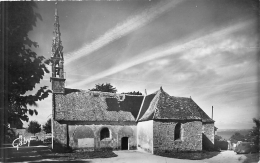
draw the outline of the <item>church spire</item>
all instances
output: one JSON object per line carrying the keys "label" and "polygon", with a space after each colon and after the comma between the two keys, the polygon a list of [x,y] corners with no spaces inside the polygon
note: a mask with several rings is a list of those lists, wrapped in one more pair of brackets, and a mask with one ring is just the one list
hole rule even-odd
{"label": "church spire", "polygon": [[51,58],[52,64],[52,78],[51,76],[52,87],[53,93],[64,93],[65,84],[64,69],[63,47],[62,45],[59,20],[57,5],[57,1],[55,4],[55,16],[54,29],[53,34],[54,34],[52,42],[52,54]]}
{"label": "church spire", "polygon": [[60,28],[59,19],[57,5],[57,1],[55,4],[55,18],[54,29],[53,34],[54,34],[52,46],[52,57],[53,57],[61,58],[63,61],[63,51],[62,53],[63,48],[61,39],[60,35],[61,37]]}

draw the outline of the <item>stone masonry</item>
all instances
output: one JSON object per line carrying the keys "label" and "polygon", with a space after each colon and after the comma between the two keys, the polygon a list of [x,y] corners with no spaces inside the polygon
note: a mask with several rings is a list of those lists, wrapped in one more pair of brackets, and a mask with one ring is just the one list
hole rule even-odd
{"label": "stone masonry", "polygon": [[202,131],[203,135],[202,133],[203,137],[203,148],[206,149],[210,149],[214,147],[214,123],[203,123]]}
{"label": "stone masonry", "polygon": [[201,135],[202,129],[202,123],[201,121],[181,122],[181,138],[176,140],[174,140],[174,130],[177,123],[178,122],[166,122],[154,121],[153,125],[154,133],[154,139],[153,143],[154,149],[154,154],[157,154],[163,152],[171,151],[175,152],[176,151],[201,151],[202,149],[202,133]]}
{"label": "stone masonry", "polygon": [[[136,149],[137,145],[136,138],[137,140],[136,126],[131,125],[127,126],[123,125],[107,125],[103,123],[99,125],[68,125],[68,143],[67,140],[67,129],[67,124],[60,124],[56,121],[54,127],[55,132],[54,136],[56,140],[59,140],[60,145],[64,147],[68,145],[69,146],[73,148],[71,149],[93,150],[108,149],[120,150],[121,148],[121,139],[124,137],[128,137],[128,149]],[[104,128],[108,128],[110,133],[110,137],[102,140],[100,140],[100,131]]]}
{"label": "stone masonry", "polygon": [[58,151],[62,151],[63,149],[61,148],[66,148],[67,146],[67,125],[65,124],[61,124],[58,122],[54,120],[53,125],[53,129],[55,132],[53,133],[54,139],[53,137],[54,141],[54,150]]}

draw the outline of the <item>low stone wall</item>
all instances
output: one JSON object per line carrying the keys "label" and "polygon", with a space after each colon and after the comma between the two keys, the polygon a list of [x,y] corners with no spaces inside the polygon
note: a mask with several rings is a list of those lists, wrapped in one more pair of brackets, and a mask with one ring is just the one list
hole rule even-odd
{"label": "low stone wall", "polygon": [[[215,139],[214,144],[215,149],[228,150],[229,144],[227,141],[223,140],[216,140]],[[231,147],[231,144],[230,145]]]}
{"label": "low stone wall", "polygon": [[201,151],[202,149],[202,122],[198,121],[186,122],[182,122],[181,125],[181,138],[176,140],[174,140],[174,130],[177,123],[178,122],[166,122],[154,121],[154,128],[153,126],[154,132],[153,131],[154,137],[154,141],[153,145],[154,149],[154,154],[156,154],[168,152],[189,151]]}

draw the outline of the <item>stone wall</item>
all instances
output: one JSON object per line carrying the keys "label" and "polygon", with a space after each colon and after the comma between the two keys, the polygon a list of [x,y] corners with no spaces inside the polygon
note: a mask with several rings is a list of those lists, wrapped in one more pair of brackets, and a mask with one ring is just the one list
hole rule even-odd
{"label": "stone wall", "polygon": [[[132,125],[131,126],[117,125],[107,125],[102,124],[98,125],[70,125],[68,126],[69,134],[69,144],[73,149],[92,150],[109,149],[120,150],[121,148],[121,139],[124,137],[128,137],[128,149],[136,149],[137,144],[136,141],[136,126]],[[111,137],[100,140],[100,131],[104,128],[108,128]]]}
{"label": "stone wall", "polygon": [[166,122],[154,121],[153,128],[154,142],[153,140],[154,154],[158,154],[163,152],[167,152],[188,151],[198,151],[202,150],[202,122],[198,121],[186,122],[182,122],[181,125],[181,138],[176,140],[174,140],[174,130],[177,123],[178,122]]}
{"label": "stone wall", "polygon": [[51,78],[52,80],[52,87],[53,93],[64,93],[65,79],[57,78]]}
{"label": "stone wall", "polygon": [[203,133],[203,149],[207,150],[210,149],[214,148],[214,123],[203,123],[202,131]]}
{"label": "stone wall", "polygon": [[[73,148],[84,148],[88,150],[94,150],[94,140],[95,138],[93,130],[90,127],[86,126],[82,125],[84,126],[77,126],[76,128],[72,129],[72,126],[69,126],[69,140],[70,138],[69,145]],[[70,132],[73,131],[75,132]]]}
{"label": "stone wall", "polygon": [[140,148],[150,153],[153,153],[153,120],[148,121],[138,122],[137,127],[137,135],[138,133],[137,140],[138,148]]}
{"label": "stone wall", "polygon": [[53,147],[55,151],[61,151],[61,152],[66,148],[68,147],[67,140],[67,125],[65,124],[61,124],[58,122],[54,120],[53,125],[53,138],[54,136],[53,141],[54,139]]}

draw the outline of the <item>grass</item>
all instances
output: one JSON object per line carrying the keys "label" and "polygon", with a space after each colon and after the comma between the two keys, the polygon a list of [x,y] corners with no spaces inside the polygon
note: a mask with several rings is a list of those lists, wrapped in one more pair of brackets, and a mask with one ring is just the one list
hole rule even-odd
{"label": "grass", "polygon": [[259,159],[259,153],[254,153],[250,154],[243,154],[247,157],[243,163],[258,163]]}
{"label": "grass", "polygon": [[[87,159],[100,158],[104,158],[117,157],[117,156],[114,152],[110,151],[89,151],[87,152],[82,152],[66,153],[59,153],[51,154],[56,157],[57,157],[57,159],[64,159],[65,157],[65,160],[72,160]],[[56,156],[60,156],[60,158],[59,158]]]}
{"label": "grass", "polygon": [[117,157],[117,155],[112,151],[94,151],[82,152],[62,153],[55,153],[51,151],[52,150],[47,147],[32,147],[28,148],[24,147],[25,148],[21,148],[17,151],[16,149],[6,149],[6,154],[4,158],[0,159],[1,160],[5,162],[21,162],[26,161],[24,162],[31,161],[39,161],[45,159],[49,159],[62,162],[65,161],[72,161],[84,159],[103,158]]}

